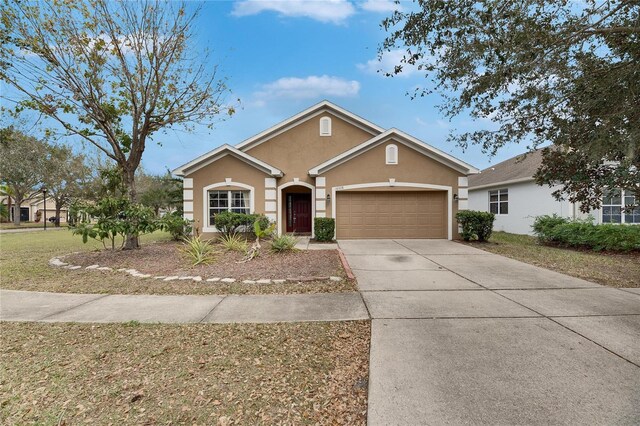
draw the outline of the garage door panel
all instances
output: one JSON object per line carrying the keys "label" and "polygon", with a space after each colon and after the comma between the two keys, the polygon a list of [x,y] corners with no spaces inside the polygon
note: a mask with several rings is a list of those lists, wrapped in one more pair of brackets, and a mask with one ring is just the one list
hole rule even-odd
{"label": "garage door panel", "polygon": [[377,191],[375,192],[341,192],[337,194],[336,206],[337,216],[336,221],[338,238],[347,239],[354,238],[447,238],[446,192],[442,191],[390,192]]}

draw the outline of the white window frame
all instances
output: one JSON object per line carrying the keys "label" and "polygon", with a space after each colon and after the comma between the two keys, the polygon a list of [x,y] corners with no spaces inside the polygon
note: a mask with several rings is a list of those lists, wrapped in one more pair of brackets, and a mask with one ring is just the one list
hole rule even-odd
{"label": "white window frame", "polygon": [[[620,204],[604,204],[606,193],[603,197],[602,202],[602,207],[600,210],[600,223],[615,224],[625,224],[640,225],[640,223],[628,222],[626,220],[626,214],[630,214],[622,210],[628,205],[625,202],[626,195],[625,190],[614,188],[607,191],[616,190],[620,191]],[[620,222],[604,222],[604,211],[605,207],[620,207]]]}
{"label": "white window frame", "polygon": [[[319,135],[322,137],[332,136],[332,125],[331,118],[329,117],[321,117],[319,121]],[[325,127],[324,129],[322,128]]]}
{"label": "white window frame", "polygon": [[385,151],[386,163],[388,165],[397,165],[399,161],[399,154],[397,145],[393,144],[389,144],[385,147]]}
{"label": "white window frame", "polygon": [[[492,212],[491,209],[492,204],[497,204],[497,211],[496,216],[507,216],[509,209],[509,192],[508,188],[501,188],[499,189],[493,189],[488,191],[488,212]],[[501,213],[501,204],[506,202],[507,206],[507,213]],[[491,201],[491,197],[492,193],[497,193],[498,199],[497,201]],[[503,201],[501,197],[505,194],[507,199]]]}
{"label": "white window frame", "polygon": [[[240,191],[244,190],[249,192],[249,213],[255,213],[255,191],[254,187],[246,184],[229,180],[229,181],[215,183],[204,187],[203,190],[203,198],[202,209],[203,213],[202,220],[202,232],[219,232],[216,227],[209,223],[209,191]],[[231,199],[229,193],[229,202],[228,211],[231,211]],[[229,187],[234,187],[241,188],[240,190],[236,189],[229,189]]]}

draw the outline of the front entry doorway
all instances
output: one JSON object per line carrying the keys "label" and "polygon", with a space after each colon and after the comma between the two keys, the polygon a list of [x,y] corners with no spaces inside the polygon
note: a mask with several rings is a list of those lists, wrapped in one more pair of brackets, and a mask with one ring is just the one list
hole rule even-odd
{"label": "front entry doorway", "polygon": [[311,233],[312,228],[311,223],[312,218],[311,193],[288,193],[286,196],[286,233]]}

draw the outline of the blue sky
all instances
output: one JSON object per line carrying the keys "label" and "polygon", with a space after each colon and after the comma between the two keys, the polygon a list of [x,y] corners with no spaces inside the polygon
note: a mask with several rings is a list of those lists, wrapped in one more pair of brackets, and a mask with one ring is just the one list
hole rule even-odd
{"label": "blue sky", "polygon": [[[157,134],[154,139],[162,144],[149,143],[143,157],[143,167],[147,172],[158,173],[175,168],[224,143],[234,145],[324,99],[328,100],[385,128],[396,127],[481,169],[524,151],[526,146],[514,144],[504,148],[493,159],[482,153],[478,147],[471,147],[465,151],[445,140],[452,127],[462,131],[491,126],[488,120],[473,121],[470,117],[462,116],[449,123],[437,110],[440,100],[437,95],[412,100],[405,94],[428,81],[416,69],[408,69],[401,77],[387,78],[376,70],[391,70],[401,57],[401,52],[391,52],[378,63],[376,50],[386,35],[379,23],[396,7],[391,0],[317,0],[241,1],[209,1],[204,3],[196,28],[197,39],[192,47],[196,53],[207,49],[211,50],[211,67],[218,63],[220,76],[226,76],[231,93],[227,100],[231,103],[240,98],[240,106],[234,116],[216,124],[213,130],[198,127],[194,132],[171,130],[166,134]],[[402,2],[400,8],[412,7],[412,3]]]}

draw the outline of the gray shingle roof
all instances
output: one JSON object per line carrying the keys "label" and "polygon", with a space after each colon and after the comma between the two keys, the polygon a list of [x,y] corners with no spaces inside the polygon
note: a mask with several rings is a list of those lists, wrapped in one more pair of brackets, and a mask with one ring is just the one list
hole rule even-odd
{"label": "gray shingle roof", "polygon": [[472,189],[475,187],[516,180],[532,178],[542,161],[542,148],[534,151],[518,155],[488,168],[483,170],[478,174],[469,176],[469,188]]}

